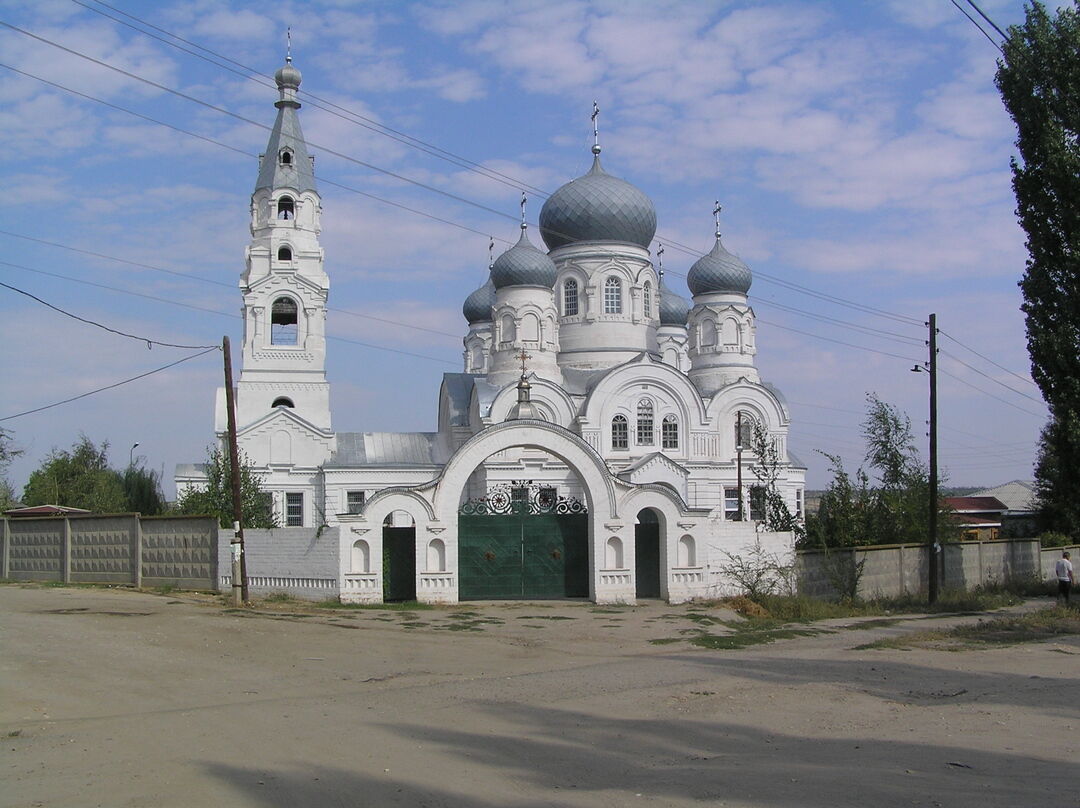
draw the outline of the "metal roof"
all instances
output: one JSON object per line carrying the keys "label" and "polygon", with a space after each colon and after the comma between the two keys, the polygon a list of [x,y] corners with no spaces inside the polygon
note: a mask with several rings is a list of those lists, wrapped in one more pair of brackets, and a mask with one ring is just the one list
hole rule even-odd
{"label": "metal roof", "polygon": [[337,468],[363,466],[436,466],[435,453],[437,433],[429,432],[407,433],[383,432],[342,432],[337,434],[337,449],[326,464],[325,468]]}

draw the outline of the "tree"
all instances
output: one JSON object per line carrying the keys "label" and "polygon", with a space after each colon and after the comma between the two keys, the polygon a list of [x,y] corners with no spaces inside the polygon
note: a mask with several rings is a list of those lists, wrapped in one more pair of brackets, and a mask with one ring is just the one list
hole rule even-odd
{"label": "tree", "polygon": [[1013,184],[1019,221],[1027,236],[1028,259],[1021,286],[1032,375],[1049,408],[1050,421],[1042,433],[1036,472],[1036,496],[1041,508],[1041,528],[1080,536],[1080,419],[1080,183],[1080,16],[1075,3],[1051,16],[1040,2],[1031,2],[1023,25],[1010,27],[995,79],[1004,103],[1017,128],[1017,143],[1020,159],[1012,159]]}
{"label": "tree", "polygon": [[160,474],[150,469],[146,469],[139,465],[130,465],[122,474],[121,480],[127,502],[127,509],[148,516],[162,514],[166,509],[167,505],[160,484]]}
{"label": "tree", "polygon": [[778,482],[780,475],[787,463],[781,456],[776,440],[770,435],[764,424],[755,419],[752,423],[752,429],[750,437],[750,447],[756,460],[750,468],[758,483],[756,487],[760,494],[764,522],[768,530],[795,533],[797,539],[804,535],[804,528],[800,520],[793,515],[779,489]]}
{"label": "tree", "polygon": [[[230,527],[233,523],[232,485],[229,471],[230,459],[218,448],[210,447],[208,451],[208,457],[206,465],[207,485],[202,489],[190,488],[180,494],[176,508],[178,513],[217,516],[221,527]],[[271,498],[268,492],[263,491],[260,481],[242,453],[239,459],[243,527],[248,528],[273,528],[278,526],[274,517]]]}
{"label": "tree", "polygon": [[128,511],[128,503],[120,473],[109,467],[107,458],[108,442],[102,442],[100,449],[86,435],[81,435],[70,451],[54,449],[47,457],[42,466],[31,474],[23,492],[23,503],[28,506],[51,504],[80,508],[102,513],[117,513]]}
{"label": "tree", "polygon": [[11,432],[0,427],[0,511],[16,506],[16,496],[14,488],[7,478],[7,471],[10,464],[13,459],[23,454],[23,450],[14,446]]}

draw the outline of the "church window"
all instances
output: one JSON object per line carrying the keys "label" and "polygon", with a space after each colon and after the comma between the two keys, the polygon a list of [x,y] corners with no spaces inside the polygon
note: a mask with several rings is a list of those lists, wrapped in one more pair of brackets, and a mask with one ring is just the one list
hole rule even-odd
{"label": "church window", "polygon": [[654,445],[654,412],[652,402],[648,399],[641,399],[638,404],[637,411],[637,432],[636,436],[638,445],[647,446]]}
{"label": "church window", "polygon": [[692,567],[696,566],[696,551],[695,542],[692,536],[688,535],[684,535],[679,539],[677,553],[678,566],[683,567]]}
{"label": "church window", "polygon": [[348,514],[357,514],[361,513],[364,507],[366,499],[366,495],[365,491],[348,491],[346,495],[347,499],[346,505]]}
{"label": "church window", "polygon": [[507,314],[501,318],[501,341],[505,343],[513,342],[515,338],[515,325],[513,315]]}
{"label": "church window", "polygon": [[741,420],[737,417],[735,425],[735,435],[736,447],[747,451],[751,450],[754,427],[754,421],[752,417],[743,414]]}
{"label": "church window", "polygon": [[277,345],[298,345],[298,307],[296,301],[288,297],[280,297],[275,300],[272,306],[271,319],[271,343]]}
{"label": "church window", "polygon": [[291,220],[295,218],[295,207],[294,200],[288,196],[283,196],[278,200],[277,207],[277,218],[280,220]]}
{"label": "church window", "polygon": [[290,247],[285,244],[278,249],[277,257],[279,261],[292,261],[292,251]]}
{"label": "church window", "polygon": [[622,314],[622,293],[621,284],[618,278],[612,277],[608,277],[604,286],[604,314]]}
{"label": "church window", "polygon": [[804,514],[804,489],[797,489],[795,493],[795,514],[796,518],[802,519]]}
{"label": "church window", "polygon": [[578,285],[576,279],[569,279],[564,283],[563,308],[563,312],[564,316],[574,316],[578,314]]}
{"label": "church window", "polygon": [[363,574],[369,573],[370,569],[370,549],[368,543],[363,540],[358,540],[353,543],[351,557],[351,572]]}
{"label": "church window", "polygon": [[650,281],[645,281],[643,288],[643,312],[645,318],[650,318],[652,315],[652,289]]}
{"label": "church window", "polygon": [[726,318],[723,323],[722,328],[722,336],[723,344],[731,346],[738,344],[738,325],[735,319],[730,318]]}
{"label": "church window", "polygon": [[725,520],[732,521],[737,521],[740,519],[739,512],[739,489],[736,487],[724,487],[724,514]]}
{"label": "church window", "polygon": [[622,415],[617,415],[613,417],[611,425],[611,435],[612,449],[617,450],[625,450],[629,448],[628,426],[628,422],[626,417]]}
{"label": "church window", "polygon": [[290,398],[286,397],[279,397],[274,400],[272,404],[272,408],[281,407],[294,408],[294,402]]}
{"label": "church window", "polygon": [[766,508],[766,489],[762,486],[752,486],[749,490],[749,519],[755,521],[764,521]]}
{"label": "church window", "polygon": [[535,342],[540,340],[540,320],[536,315],[530,312],[523,315],[521,319],[520,338],[523,341]]}
{"label": "church window", "polygon": [[662,449],[678,449],[678,421],[676,416],[670,414],[664,417],[662,424]]}
{"label": "church window", "polygon": [[283,149],[280,154],[280,161],[282,165],[291,165],[293,162],[293,155],[290,149]]}
{"label": "church window", "polygon": [[715,322],[711,319],[705,319],[701,325],[701,343],[702,347],[715,345],[717,341],[717,332]]}
{"label": "church window", "polygon": [[303,492],[286,492],[286,527],[302,527],[304,524],[304,515]]}

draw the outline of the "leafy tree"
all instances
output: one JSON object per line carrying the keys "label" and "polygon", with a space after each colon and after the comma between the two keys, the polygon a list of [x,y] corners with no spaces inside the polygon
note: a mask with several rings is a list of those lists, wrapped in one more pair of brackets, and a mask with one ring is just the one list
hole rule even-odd
{"label": "leafy tree", "polygon": [[778,486],[779,478],[786,465],[786,460],[781,456],[776,442],[762,422],[754,420],[750,438],[750,447],[755,457],[751,470],[757,479],[765,525],[771,531],[794,532],[797,540],[805,534],[804,528],[799,519],[792,514]]}
{"label": "leafy tree", "polygon": [[[184,514],[212,515],[217,517],[222,527],[230,527],[233,522],[232,488],[229,458],[218,448],[210,447],[206,466],[207,484],[204,489],[188,489],[180,494],[176,508],[177,512]],[[260,480],[241,452],[239,459],[243,527],[248,528],[272,528],[278,526],[274,517],[270,494],[262,489]]]}
{"label": "leafy tree", "polygon": [[1075,2],[1051,15],[1039,1],[1030,3],[1024,24],[1010,27],[995,79],[1005,105],[1017,128],[1018,159],[1012,159],[1013,184],[1019,220],[1026,234],[1029,256],[1021,285],[1032,374],[1050,410],[1050,422],[1043,431],[1035,474],[1037,499],[1041,507],[1041,528],[1080,536],[1080,416],[1080,180],[1080,17]]}
{"label": "leafy tree", "polygon": [[10,464],[13,459],[23,454],[23,450],[15,447],[13,443],[12,433],[7,430],[0,428],[0,511],[13,507],[18,503],[14,488],[7,478],[7,471]]}
{"label": "leafy tree", "polygon": [[108,466],[108,441],[102,442],[100,449],[86,435],[82,435],[70,451],[53,449],[41,467],[31,474],[23,492],[23,503],[28,506],[52,504],[81,508],[101,513],[117,513],[129,510],[121,474]]}
{"label": "leafy tree", "polygon": [[140,465],[130,465],[123,473],[121,479],[127,503],[127,509],[149,516],[161,514],[166,510],[167,504],[161,489],[159,474],[153,470],[144,468]]}

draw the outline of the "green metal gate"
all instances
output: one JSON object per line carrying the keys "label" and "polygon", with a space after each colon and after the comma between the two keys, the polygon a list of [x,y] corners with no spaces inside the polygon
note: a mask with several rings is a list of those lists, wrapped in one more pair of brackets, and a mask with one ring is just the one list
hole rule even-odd
{"label": "green metal gate", "polygon": [[583,505],[576,500],[552,498],[550,502],[536,495],[515,500],[504,491],[497,490],[483,500],[465,503],[458,518],[459,564],[459,598],[464,599],[499,599],[586,598],[589,593],[588,539],[588,516]]}

